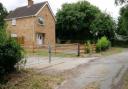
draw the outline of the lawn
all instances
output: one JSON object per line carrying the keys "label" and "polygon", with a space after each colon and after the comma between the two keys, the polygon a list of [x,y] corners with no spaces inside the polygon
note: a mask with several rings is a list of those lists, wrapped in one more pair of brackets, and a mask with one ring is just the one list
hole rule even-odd
{"label": "lawn", "polygon": [[[39,56],[48,57],[49,55],[48,51],[44,50],[41,50],[37,51],[33,52],[35,53],[31,52],[27,52],[27,55],[30,56]],[[71,53],[66,53],[62,52],[58,53],[53,52],[52,51],[51,56],[56,57],[77,57],[77,54],[73,53],[75,54],[72,53],[70,54]]]}
{"label": "lawn", "polygon": [[54,76],[46,75],[38,73],[35,73],[37,72],[30,70],[26,70],[28,71],[24,71],[16,73],[10,74],[8,77],[9,81],[5,84],[1,84],[0,87],[0,89],[52,89],[57,85],[61,84],[61,83],[63,80],[64,79],[60,76]]}

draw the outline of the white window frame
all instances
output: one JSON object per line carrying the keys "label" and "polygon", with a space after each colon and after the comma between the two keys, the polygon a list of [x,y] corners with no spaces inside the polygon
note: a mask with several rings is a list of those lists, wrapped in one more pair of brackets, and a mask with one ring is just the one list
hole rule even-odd
{"label": "white window frame", "polygon": [[12,37],[17,37],[17,34],[12,33],[11,36]]}
{"label": "white window frame", "polygon": [[16,19],[14,17],[12,20],[12,26],[16,26]]}

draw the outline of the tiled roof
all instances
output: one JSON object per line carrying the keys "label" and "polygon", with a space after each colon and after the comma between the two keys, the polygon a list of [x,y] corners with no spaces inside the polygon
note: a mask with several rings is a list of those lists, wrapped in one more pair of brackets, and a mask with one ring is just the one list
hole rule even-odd
{"label": "tiled roof", "polygon": [[22,17],[35,15],[45,4],[47,2],[41,2],[43,3],[34,4],[31,6],[30,7],[26,6],[17,8],[13,11],[12,10],[6,18],[7,19],[15,18]]}

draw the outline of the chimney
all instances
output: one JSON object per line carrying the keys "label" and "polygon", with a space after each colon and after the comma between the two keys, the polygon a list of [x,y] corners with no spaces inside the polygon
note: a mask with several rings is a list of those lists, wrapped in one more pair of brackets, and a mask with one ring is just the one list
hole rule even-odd
{"label": "chimney", "polygon": [[33,0],[28,0],[28,7],[32,6],[33,4]]}

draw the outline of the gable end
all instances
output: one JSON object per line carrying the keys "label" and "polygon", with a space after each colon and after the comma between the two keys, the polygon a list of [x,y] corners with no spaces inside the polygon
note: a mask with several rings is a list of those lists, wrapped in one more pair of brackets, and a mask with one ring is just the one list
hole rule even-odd
{"label": "gable end", "polygon": [[46,5],[47,5],[50,12],[55,21],[56,21],[55,15],[54,14],[48,2],[46,2],[46,4],[34,15],[36,16],[41,12]]}

